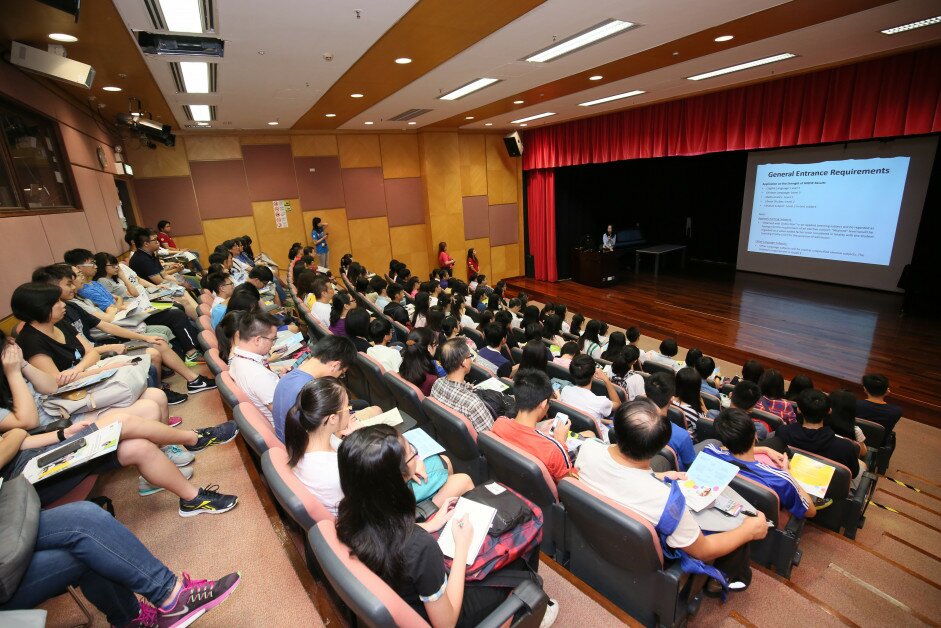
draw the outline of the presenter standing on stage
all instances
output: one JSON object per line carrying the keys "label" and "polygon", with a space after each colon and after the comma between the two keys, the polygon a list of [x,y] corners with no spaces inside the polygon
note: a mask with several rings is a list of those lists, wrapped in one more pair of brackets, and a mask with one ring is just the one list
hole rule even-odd
{"label": "presenter standing on stage", "polygon": [[603,244],[602,248],[606,251],[613,251],[615,246],[616,240],[616,234],[614,233],[613,226],[609,224],[603,236]]}

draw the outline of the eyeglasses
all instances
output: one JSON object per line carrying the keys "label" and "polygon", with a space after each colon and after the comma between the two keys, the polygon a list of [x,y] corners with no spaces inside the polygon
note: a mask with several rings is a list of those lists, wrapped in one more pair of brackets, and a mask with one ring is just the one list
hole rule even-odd
{"label": "eyeglasses", "polygon": [[269,341],[274,342],[277,340],[277,336],[273,337],[260,336],[262,338]]}
{"label": "eyeglasses", "polygon": [[79,267],[94,267],[98,266],[95,263],[91,262],[86,262],[84,263],[78,264]]}
{"label": "eyeglasses", "polygon": [[406,459],[406,464],[408,464],[412,460],[418,456],[418,452],[415,448],[410,442],[408,446],[411,453],[410,457]]}

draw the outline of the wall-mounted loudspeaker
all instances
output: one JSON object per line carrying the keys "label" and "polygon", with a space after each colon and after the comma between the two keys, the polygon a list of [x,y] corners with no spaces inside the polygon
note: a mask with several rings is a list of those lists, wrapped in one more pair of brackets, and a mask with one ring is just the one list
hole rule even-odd
{"label": "wall-mounted loudspeaker", "polygon": [[520,157],[523,152],[523,145],[519,133],[515,131],[503,137],[508,154],[511,157]]}

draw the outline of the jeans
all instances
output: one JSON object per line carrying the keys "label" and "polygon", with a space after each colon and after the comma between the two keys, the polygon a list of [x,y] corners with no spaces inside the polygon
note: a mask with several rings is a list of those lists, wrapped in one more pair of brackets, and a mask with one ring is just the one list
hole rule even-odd
{"label": "jeans", "polygon": [[175,337],[170,343],[174,351],[182,356],[194,349],[196,345],[197,332],[183,311],[174,306],[149,315],[144,321],[149,324],[163,325],[171,329]]}
{"label": "jeans", "polygon": [[134,592],[138,593],[155,605],[162,603],[171,593],[176,583],[176,576],[165,566],[125,527],[104,510],[91,502],[76,502],[41,512],[35,549],[29,566],[12,599],[0,606],[0,610],[28,609],[65,592],[68,586],[77,585],[92,604],[106,615],[110,625],[122,625],[137,617],[140,607]]}
{"label": "jeans", "polygon": [[324,253],[316,253],[319,260],[319,265],[325,268],[329,268],[329,251]]}

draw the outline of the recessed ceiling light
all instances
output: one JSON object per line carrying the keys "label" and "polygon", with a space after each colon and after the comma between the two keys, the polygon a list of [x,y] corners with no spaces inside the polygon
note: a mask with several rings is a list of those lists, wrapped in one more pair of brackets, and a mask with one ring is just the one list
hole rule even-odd
{"label": "recessed ceiling light", "polygon": [[501,79],[491,78],[479,78],[439,97],[439,99],[452,101],[458,99],[478,90],[482,89],[499,81]]}
{"label": "recessed ceiling light", "polygon": [[67,43],[74,43],[78,41],[78,38],[74,36],[69,34],[59,33],[52,33],[48,35],[49,39],[60,42]]}
{"label": "recessed ceiling light", "polygon": [[277,121],[269,121],[267,124],[270,126],[276,126],[280,123]]}
{"label": "recessed ceiling light", "polygon": [[490,122],[487,123],[485,123],[485,126],[491,126],[494,124]]}
{"label": "recessed ceiling light", "polygon": [[181,72],[184,89],[187,93],[210,93],[209,66],[208,62],[199,62],[183,61],[178,63]]}
{"label": "recessed ceiling light", "polygon": [[395,59],[395,63],[403,65],[408,64],[412,62],[412,59],[407,57],[402,57]]}
{"label": "recessed ceiling light", "polygon": [[410,121],[409,120],[408,125],[415,125],[418,123],[414,121]]}
{"label": "recessed ceiling light", "polygon": [[353,98],[361,98],[365,96],[361,93],[353,93],[349,95]]}
{"label": "recessed ceiling light", "polygon": [[197,122],[196,125],[200,127],[208,127],[210,123],[208,122]]}
{"label": "recessed ceiling light", "polygon": [[511,121],[512,124],[514,124],[526,122],[555,115],[557,114],[553,112],[546,112],[538,114]]}
{"label": "recessed ceiling light", "polygon": [[372,121],[367,121],[363,123],[366,125],[372,125],[375,123]]}
{"label": "recessed ceiling light", "polygon": [[755,67],[785,60],[797,56],[791,53],[782,53],[782,54],[755,60],[740,64],[724,68],[689,77],[686,79],[696,81],[736,72]]}
{"label": "recessed ceiling light", "polygon": [[521,127],[525,127],[529,126],[525,123],[523,123],[519,125]]}
{"label": "recessed ceiling light", "polygon": [[118,92],[122,91],[122,88],[115,86],[106,86],[102,87],[103,91],[112,92]]}
{"label": "recessed ceiling light", "polygon": [[887,35],[891,35],[916,29],[935,24],[941,23],[941,16],[937,16],[935,17],[929,18],[915,22],[883,30],[881,32]]}
{"label": "recessed ceiling light", "polygon": [[593,75],[589,77],[589,80],[594,81],[600,80],[604,78],[603,77],[602,75]]}
{"label": "recessed ceiling light", "polygon": [[465,120],[473,120],[474,118],[474,116],[465,116]]}
{"label": "recessed ceiling light", "polygon": [[336,117],[336,114],[334,113],[328,113],[324,115],[326,116],[324,117],[331,118]]}
{"label": "recessed ceiling light", "polygon": [[529,56],[525,60],[529,62],[544,62],[549,61],[627,30],[635,26],[635,24],[625,21],[611,19],[601,23],[581,33],[572,36],[543,50]]}
{"label": "recessed ceiling light", "polygon": [[168,30],[173,32],[198,33],[203,33],[203,23],[200,12],[198,0],[158,0]]}
{"label": "recessed ceiling light", "polygon": [[579,103],[579,106],[587,107],[625,98],[627,98],[646,93],[645,91],[639,90],[635,90],[618,94],[598,99],[582,103]]}
{"label": "recessed ceiling light", "polygon": [[522,104],[525,102],[522,100],[517,100],[513,101],[513,104]]}
{"label": "recessed ceiling light", "polygon": [[189,111],[191,117],[194,121],[201,122],[208,122],[212,120],[212,113],[209,105],[186,105]]}
{"label": "recessed ceiling light", "polygon": [[719,36],[714,39],[715,42],[725,42],[734,39],[734,36],[730,35],[721,35],[723,36]]}

